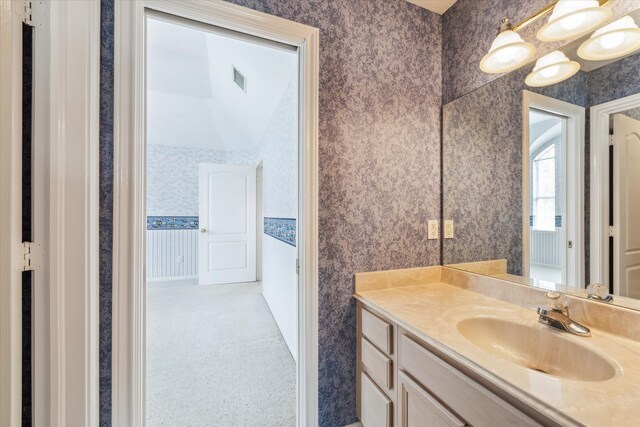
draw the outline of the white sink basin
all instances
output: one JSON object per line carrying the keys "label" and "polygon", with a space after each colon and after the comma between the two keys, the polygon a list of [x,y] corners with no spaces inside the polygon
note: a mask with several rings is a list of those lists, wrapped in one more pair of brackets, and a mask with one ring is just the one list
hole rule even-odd
{"label": "white sink basin", "polygon": [[[604,381],[616,376],[616,371],[614,364],[602,355],[592,350],[587,346],[562,337],[557,333],[537,325],[528,325],[516,323],[493,317],[476,317],[462,320],[457,323],[457,329],[466,339],[482,349],[506,361],[537,371],[560,378],[581,381]],[[589,338],[575,338],[578,339],[589,340]]]}

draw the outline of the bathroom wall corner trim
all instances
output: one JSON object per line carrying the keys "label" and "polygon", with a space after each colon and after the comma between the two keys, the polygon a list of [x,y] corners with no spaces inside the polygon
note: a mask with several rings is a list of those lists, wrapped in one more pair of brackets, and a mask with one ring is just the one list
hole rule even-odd
{"label": "bathroom wall corner trim", "polygon": [[[609,137],[610,115],[640,106],[640,93],[590,107],[590,114],[590,222],[590,282],[609,285],[609,196],[611,183],[609,177]],[[614,293],[619,292],[616,281],[614,279]]]}
{"label": "bathroom wall corner trim", "polygon": [[133,2],[115,2],[115,49],[114,60],[115,80],[114,103],[114,240],[113,283],[112,424],[136,427],[145,425],[145,317],[144,308],[146,208],[144,198],[146,163],[144,125],[144,49],[145,17],[147,13],[162,13],[175,17],[232,30],[298,47],[300,62],[300,110],[299,167],[301,182],[299,194],[298,254],[300,261],[298,385],[298,426],[318,426],[318,236],[318,97],[319,75],[319,31],[314,28],[221,1],[142,0]]}

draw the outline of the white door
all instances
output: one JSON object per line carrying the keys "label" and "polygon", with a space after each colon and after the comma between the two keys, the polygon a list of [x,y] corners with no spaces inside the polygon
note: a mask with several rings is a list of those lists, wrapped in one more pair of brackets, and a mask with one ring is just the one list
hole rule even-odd
{"label": "white door", "polygon": [[640,122],[618,113],[614,118],[614,226],[616,230],[614,238],[614,281],[618,286],[619,295],[635,298],[640,298]]}
{"label": "white door", "polygon": [[251,282],[256,280],[256,171],[255,167],[209,164],[199,165],[199,222],[200,226],[199,241],[199,285]]}

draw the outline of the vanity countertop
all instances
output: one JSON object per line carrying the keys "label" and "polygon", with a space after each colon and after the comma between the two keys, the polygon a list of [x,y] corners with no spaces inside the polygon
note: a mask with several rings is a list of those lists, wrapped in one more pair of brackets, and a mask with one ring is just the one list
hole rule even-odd
{"label": "vanity countertop", "polygon": [[[592,337],[580,337],[554,330],[539,323],[534,307],[525,308],[442,282],[435,281],[430,283],[371,290],[360,290],[354,295],[360,302],[383,315],[472,372],[484,382],[503,391],[562,425],[617,426],[640,426],[640,343],[636,341],[591,327]],[[492,317],[540,329],[549,334],[560,334],[562,339],[570,340],[589,349],[612,362],[616,371],[615,376],[605,381],[580,381],[556,377],[504,361],[468,341],[458,330],[457,325],[460,320],[476,317]]]}

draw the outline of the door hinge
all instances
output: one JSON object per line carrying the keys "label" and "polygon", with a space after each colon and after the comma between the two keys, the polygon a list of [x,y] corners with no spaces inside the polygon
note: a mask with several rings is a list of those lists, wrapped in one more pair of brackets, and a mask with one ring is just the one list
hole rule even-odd
{"label": "door hinge", "polygon": [[614,146],[614,135],[609,135],[609,146]]}
{"label": "door hinge", "polygon": [[40,244],[32,242],[22,242],[19,246],[17,254],[17,269],[20,271],[33,271],[42,267],[43,253]]}
{"label": "door hinge", "polygon": [[27,25],[33,27],[34,25],[33,20],[32,1],[30,0],[23,0],[24,8],[23,6],[23,11],[22,22]]}
{"label": "door hinge", "polygon": [[300,271],[300,264],[299,259],[296,259],[296,274],[299,275]]}
{"label": "door hinge", "polygon": [[615,230],[614,226],[609,226],[609,237],[614,237]]}

